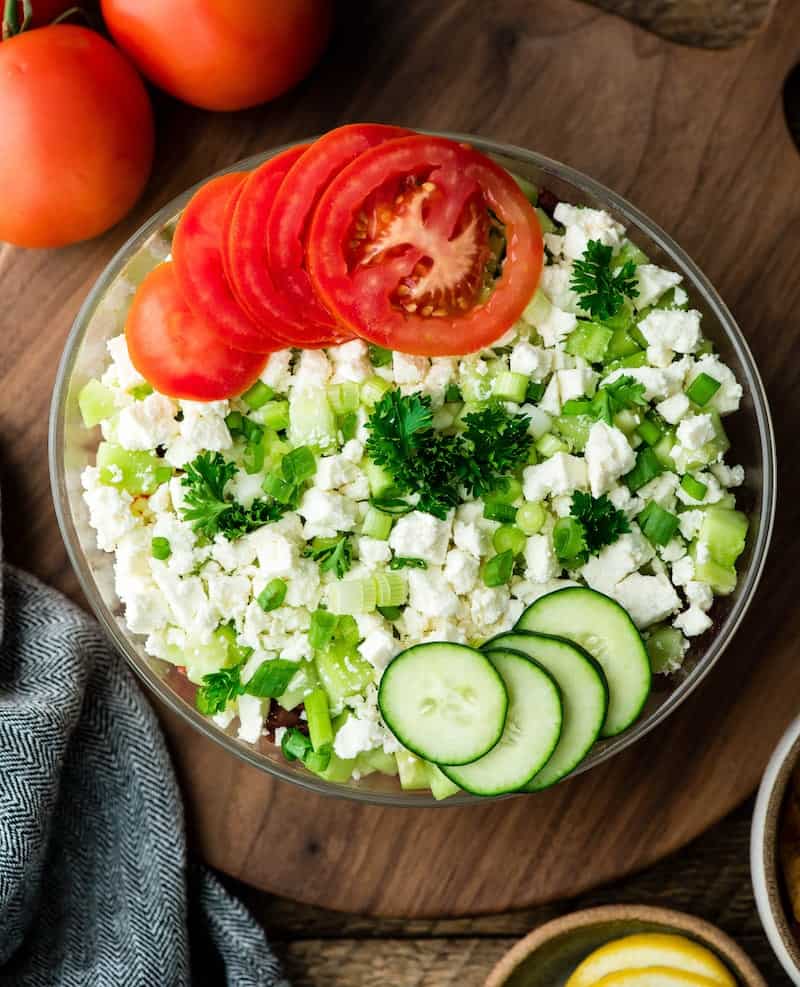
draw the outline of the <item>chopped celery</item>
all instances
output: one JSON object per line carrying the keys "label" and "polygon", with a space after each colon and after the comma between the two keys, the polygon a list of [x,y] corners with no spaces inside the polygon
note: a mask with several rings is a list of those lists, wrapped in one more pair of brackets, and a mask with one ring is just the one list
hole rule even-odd
{"label": "chopped celery", "polygon": [[530,536],[538,533],[541,529],[546,519],[546,511],[542,504],[538,502],[526,502],[517,510],[516,522],[517,526],[522,530],[524,534]]}
{"label": "chopped celery", "polygon": [[589,433],[594,423],[593,419],[585,415],[562,415],[553,419],[553,427],[568,444],[572,451],[583,451],[588,440]]}
{"label": "chopped celery", "polygon": [[512,173],[512,177],[530,203],[535,206],[538,200],[538,189],[536,185],[521,176]]}
{"label": "chopped celery", "polygon": [[362,533],[366,536],[380,540],[387,540],[391,530],[393,522],[393,518],[389,515],[379,510],[372,506],[369,506],[363,520],[362,527]]}
{"label": "chopped celery", "polygon": [[641,249],[632,242],[628,240],[623,245],[619,251],[612,259],[610,268],[615,269],[623,266],[626,262],[631,261],[636,265],[645,264],[649,264],[649,258]]}
{"label": "chopped celery", "polygon": [[316,650],[324,648],[329,644],[332,639],[338,623],[338,617],[326,610],[318,609],[311,614],[311,618],[309,632],[309,641],[312,648]]}
{"label": "chopped celery", "polygon": [[342,434],[343,441],[346,442],[352,439],[356,436],[358,429],[358,420],[357,416],[354,412],[350,412],[342,416],[339,416],[339,427]]}
{"label": "chopped celery", "polygon": [[681,478],[680,485],[683,490],[691,497],[697,501],[701,501],[705,498],[708,488],[707,484],[703,483],[693,476],[686,474]]}
{"label": "chopped celery", "polygon": [[97,451],[96,463],[99,470],[99,478],[101,483],[119,488],[134,496],[153,493],[163,483],[169,480],[172,474],[172,468],[158,457],[146,451],[131,451],[107,442],[101,442]]}
{"label": "chopped celery", "polygon": [[613,424],[629,438],[635,433],[641,420],[640,415],[631,409],[622,409],[613,416]]}
{"label": "chopped celery", "polygon": [[707,546],[713,560],[723,566],[733,566],[744,549],[748,527],[748,519],[742,512],[714,506],[706,509],[697,540]]}
{"label": "chopped celery", "polygon": [[643,367],[648,365],[647,355],[644,350],[639,349],[635,353],[613,361],[607,364],[607,370],[611,371],[622,368],[634,368]]}
{"label": "chopped celery", "polygon": [[695,404],[701,407],[705,406],[719,389],[721,385],[721,383],[706,373],[700,373],[691,383],[686,389],[686,396]]}
{"label": "chopped celery", "polygon": [[316,471],[316,459],[311,449],[306,446],[298,446],[286,455],[281,462],[281,470],[285,479],[290,483],[295,484],[301,483],[313,476]]}
{"label": "chopped celery", "polygon": [[356,768],[360,770],[364,774],[374,771],[395,777],[398,773],[398,766],[394,755],[386,753],[380,748],[376,748],[359,754],[356,760]]}
{"label": "chopped celery", "polygon": [[645,643],[653,673],[663,673],[675,670],[682,662],[684,651],[684,638],[680,631],[668,625],[662,625],[653,629],[648,635]]}
{"label": "chopped celery", "polygon": [[525,401],[528,382],[528,376],[513,372],[502,372],[496,379],[492,393],[495,398],[520,404]]}
{"label": "chopped celery", "polygon": [[567,352],[575,356],[581,357],[591,363],[598,363],[603,361],[614,331],[607,326],[596,322],[579,320],[576,327],[567,338],[566,345]]}
{"label": "chopped celery", "polygon": [[251,388],[242,395],[243,402],[248,405],[251,409],[256,410],[262,407],[274,397],[274,390],[262,381],[257,381]]}
{"label": "chopped celery", "polygon": [[622,478],[632,494],[663,472],[664,468],[655,451],[649,447],[642,447],[638,453],[634,468]]}
{"label": "chopped celery", "polygon": [[327,591],[327,600],[330,611],[335,614],[351,615],[358,613],[367,613],[373,611],[377,604],[377,595],[374,580],[370,577],[345,580],[329,585]]}
{"label": "chopped celery", "polygon": [[329,711],[328,698],[326,692],[320,688],[316,688],[306,696],[304,702],[310,737],[314,750],[318,751],[326,745],[332,744],[334,737],[332,724]]}
{"label": "chopped celery", "polygon": [[344,382],[331,385],[327,388],[328,399],[332,408],[337,415],[343,415],[357,410],[360,402],[360,392],[359,385],[354,382]]}
{"label": "chopped celery", "polygon": [[675,444],[675,435],[673,431],[668,431],[663,436],[652,448],[652,451],[658,461],[665,470],[671,471],[675,471],[675,464],[671,455],[671,451]]}
{"label": "chopped celery", "polygon": [[552,304],[544,293],[538,288],[533,297],[524,310],[523,310],[521,318],[530,325],[537,326],[549,316],[552,310]]}
{"label": "chopped celery", "polygon": [[659,442],[664,433],[658,422],[654,420],[652,416],[645,416],[638,426],[636,430],[645,443],[650,446],[656,446]]}
{"label": "chopped celery", "polygon": [[378,403],[385,393],[391,389],[391,384],[382,378],[375,375],[370,377],[361,385],[360,396],[362,403],[368,407],[372,407]]}
{"label": "chopped celery", "polygon": [[290,681],[286,691],[277,699],[277,703],[286,710],[291,710],[305,702],[307,696],[320,684],[313,662],[303,662],[298,665],[298,669]]}
{"label": "chopped celery", "polygon": [[265,476],[262,486],[264,492],[282,504],[291,504],[294,500],[296,491],[294,486],[283,478],[274,473],[270,473]]}
{"label": "chopped celery", "polygon": [[395,754],[400,783],[402,790],[420,790],[429,788],[428,764],[403,749]]}
{"label": "chopped celery", "polygon": [[606,358],[610,361],[625,358],[640,352],[641,348],[631,337],[624,327],[614,329],[606,350]]}
{"label": "chopped celery", "polygon": [[542,457],[547,458],[559,452],[568,452],[569,448],[566,442],[551,433],[547,433],[535,442],[535,449]]}
{"label": "chopped celery", "polygon": [[431,792],[436,800],[443,800],[456,794],[461,790],[458,786],[443,774],[437,766],[429,762],[427,765],[428,777]]}
{"label": "chopped celery", "polygon": [[406,603],[408,598],[408,585],[405,576],[398,572],[376,572],[372,578],[375,586],[376,601],[377,607],[398,606]]}
{"label": "chopped celery", "polygon": [[326,767],[320,770],[314,770],[312,764],[308,764],[307,767],[320,777],[325,780],[330,782],[343,784],[350,780],[356,764],[356,759],[343,759],[338,757],[335,753],[331,753],[329,762]]}
{"label": "chopped celery", "polygon": [[311,394],[296,391],[292,395],[289,405],[289,439],[293,446],[307,445],[324,450],[334,447],[337,441],[337,426],[335,417],[325,394],[317,392]]}
{"label": "chopped celery", "polygon": [[288,428],[290,420],[289,415],[289,405],[287,401],[268,401],[258,409],[258,413],[255,417],[259,423],[274,431],[282,431]]}
{"label": "chopped celery", "polygon": [[679,524],[679,520],[677,516],[666,510],[654,501],[649,501],[644,510],[639,513],[637,520],[644,534],[651,543],[662,546],[667,545],[677,531]]}
{"label": "chopped celery", "polygon": [[383,494],[392,487],[394,483],[392,476],[380,466],[368,459],[364,464],[364,471],[367,477],[372,497],[378,497]]}
{"label": "chopped celery", "polygon": [[363,692],[374,677],[374,668],[360,656],[353,645],[350,650],[342,654],[339,649],[326,649],[317,653],[315,661],[320,680],[332,704],[339,703],[349,696]]}
{"label": "chopped celery", "polygon": [[81,390],[78,397],[79,407],[84,424],[88,428],[92,428],[104,420],[111,418],[115,411],[115,405],[113,392],[97,380],[92,379]]}
{"label": "chopped celery", "polygon": [[527,539],[524,533],[520,528],[510,524],[503,524],[494,532],[492,542],[495,550],[499,555],[510,549],[516,557],[524,550]]}

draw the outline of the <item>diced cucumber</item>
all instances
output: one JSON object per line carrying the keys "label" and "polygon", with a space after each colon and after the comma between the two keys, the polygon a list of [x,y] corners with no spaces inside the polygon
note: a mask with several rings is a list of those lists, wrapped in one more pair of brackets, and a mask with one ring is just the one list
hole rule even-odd
{"label": "diced cucumber", "polygon": [[605,357],[609,362],[631,356],[640,352],[642,348],[632,338],[624,327],[619,327],[614,329],[606,350]]}
{"label": "diced cucumber", "polygon": [[251,416],[253,420],[267,428],[276,432],[284,430],[288,428],[290,423],[289,410],[289,402],[280,400],[278,401],[269,401],[264,404]]}
{"label": "diced cucumber", "polygon": [[525,401],[528,383],[528,377],[523,374],[504,371],[496,378],[492,393],[494,397],[500,400],[513,402],[521,404]]}
{"label": "diced cucumber", "polygon": [[705,510],[702,524],[697,539],[707,546],[713,560],[723,566],[733,567],[744,549],[749,522],[746,515],[739,511],[719,507],[715,505]]}
{"label": "diced cucumber", "polygon": [[314,664],[307,661],[299,664],[298,669],[292,677],[286,690],[276,701],[284,709],[291,710],[303,703],[310,692],[317,688],[319,680]]}
{"label": "diced cucumber", "polygon": [[369,484],[371,495],[374,497],[378,497],[387,492],[394,484],[393,479],[389,473],[371,460],[366,460],[363,467],[365,473]]}
{"label": "diced cucumber", "polygon": [[580,647],[564,639],[546,635],[519,631],[500,635],[485,644],[482,649],[508,648],[525,654],[548,671],[560,688],[563,707],[563,726],[558,744],[548,762],[525,787],[527,791],[538,791],[553,785],[571,772],[585,757],[599,736],[607,713],[609,698],[609,690],[605,675],[599,663]]}
{"label": "diced cucumber", "polygon": [[636,431],[641,420],[639,415],[631,409],[622,409],[613,416],[613,425],[618,428],[629,438],[633,435]]}
{"label": "diced cucumber", "polygon": [[97,451],[96,463],[99,470],[100,482],[123,489],[133,496],[153,493],[163,483],[169,480],[172,474],[172,468],[158,457],[146,451],[130,451],[112,443],[101,442]]}
{"label": "diced cucumber", "polygon": [[427,762],[406,751],[400,750],[395,755],[401,788],[405,790],[417,790],[429,788],[429,778]]}
{"label": "diced cucumber", "polygon": [[654,673],[664,673],[675,669],[682,662],[684,650],[684,638],[680,631],[668,625],[661,625],[651,630],[648,634],[646,640],[646,646]]}
{"label": "diced cucumber", "polygon": [[522,653],[497,646],[484,651],[502,678],[508,695],[508,709],[504,731],[499,741],[486,755],[474,762],[460,767],[442,766],[442,772],[462,789],[481,796],[492,796],[515,791],[528,784],[550,759],[560,738],[563,718],[561,694],[556,682],[544,668]]}
{"label": "diced cucumber", "polygon": [[78,397],[79,408],[85,427],[91,428],[112,417],[115,411],[115,405],[113,392],[97,380],[92,379],[81,390]]}
{"label": "diced cucumber", "polygon": [[360,394],[361,402],[368,408],[374,407],[391,388],[391,384],[379,376],[375,375],[370,377],[361,385]]}
{"label": "diced cucumber", "polygon": [[187,679],[196,684],[201,684],[203,676],[240,663],[242,655],[236,644],[232,646],[227,628],[221,627],[214,632],[209,641],[201,643],[190,639],[182,649],[175,649],[174,659],[170,656],[169,660],[186,667]]}
{"label": "diced cucumber", "polygon": [[696,544],[689,547],[694,563],[694,579],[699,582],[706,583],[718,595],[729,595],[734,591],[737,581],[737,574],[734,566],[726,566],[716,562],[713,558],[701,563],[696,559]]}
{"label": "diced cucumber", "polygon": [[588,415],[561,415],[553,419],[553,426],[560,436],[565,439],[572,451],[584,451],[588,439],[590,430],[594,422]]}
{"label": "diced cucumber", "polygon": [[419,756],[438,764],[460,765],[476,761],[495,746],[503,732],[508,704],[508,697],[501,677],[489,660],[479,652],[464,645],[440,642],[413,646],[397,655],[386,668],[379,686],[379,703],[382,716],[388,727],[406,748]]}
{"label": "diced cucumber", "polygon": [[428,762],[426,769],[428,779],[428,783],[431,793],[436,800],[443,800],[456,794],[460,791],[459,786],[449,779],[437,765]]}
{"label": "diced cucumber", "polygon": [[331,753],[329,762],[326,768],[321,771],[313,772],[325,780],[330,782],[342,784],[347,782],[351,779],[353,771],[356,765],[356,759],[343,759],[339,757],[334,753]]}
{"label": "diced cucumber", "polygon": [[381,511],[374,507],[369,506],[362,522],[362,533],[366,536],[380,540],[387,540],[391,531],[393,520],[391,516]]}
{"label": "diced cucumber", "polygon": [[354,647],[352,653],[348,653],[343,656],[331,649],[327,649],[317,653],[315,660],[320,680],[331,702],[336,705],[348,697],[363,692],[374,677],[374,668],[358,654]]}
{"label": "diced cucumber", "polygon": [[530,203],[535,206],[538,200],[538,189],[536,185],[519,175],[512,173],[512,177]]}
{"label": "diced cucumber", "polygon": [[393,776],[398,775],[398,766],[395,755],[386,753],[380,747],[372,750],[363,752],[358,755],[356,759],[356,768],[365,774],[371,771],[376,771],[382,774]]}
{"label": "diced cucumber", "polygon": [[612,258],[611,265],[612,269],[619,268],[629,261],[633,262],[634,265],[649,264],[649,257],[637,246],[633,242],[628,240],[623,245],[617,254]]}
{"label": "diced cucumber", "polygon": [[337,438],[337,427],[336,418],[324,392],[316,391],[312,395],[301,391],[294,391],[289,404],[289,441],[294,446],[308,445],[323,450],[329,449],[336,445]]}
{"label": "diced cucumber", "polygon": [[541,289],[537,289],[533,297],[524,310],[521,317],[526,323],[533,326],[537,326],[549,316],[552,311],[552,304]]}
{"label": "diced cucumber", "polygon": [[604,361],[614,331],[601,323],[579,320],[577,326],[567,338],[565,347],[568,353],[582,358],[591,363],[598,363]]}
{"label": "diced cucumber", "polygon": [[627,612],[614,600],[586,587],[568,587],[543,596],[532,603],[519,620],[516,629],[532,631],[564,637],[585,649],[601,665],[609,687],[609,706],[601,733],[603,737],[615,736],[630,726],[639,716],[649,695],[651,686],[651,668],[644,642]]}

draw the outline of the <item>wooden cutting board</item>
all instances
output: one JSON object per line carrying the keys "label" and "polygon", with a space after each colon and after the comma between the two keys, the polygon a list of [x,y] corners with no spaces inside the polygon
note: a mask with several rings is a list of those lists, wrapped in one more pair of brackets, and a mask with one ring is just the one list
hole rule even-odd
{"label": "wooden cutting board", "polygon": [[[778,736],[800,705],[800,674],[795,644],[800,632],[794,582],[800,522],[800,477],[796,449],[800,353],[800,159],[788,135],[782,108],[782,85],[799,54],[797,0],[781,0],[768,29],[746,45],[719,53],[673,45],[620,19],[571,0],[417,0],[412,5],[378,0],[346,12],[325,62],[304,85],[270,106],[234,115],[209,116],[160,98],[160,151],[156,173],[137,212],[105,238],[58,252],[0,251],[0,435],[7,556],[81,599],[55,529],[46,477],[45,436],[49,390],[66,330],[84,294],[117,245],[146,217],[178,191],[245,154],[352,120],[371,119],[474,133],[527,146],[576,166],[623,193],[675,236],[714,280],[745,331],[766,380],[783,457],[779,516],[770,564],[756,601],[729,652],[693,697],[650,737],[598,769],[539,797],[466,809],[386,810],[310,796],[238,763],[167,714],[163,715],[183,784],[193,842],[211,864],[258,887],[320,905],[368,913],[438,916],[497,911],[563,897],[646,865],[693,838],[750,793]],[[768,3],[732,4],[751,16],[735,37],[750,31]],[[680,3],[640,5],[658,14],[652,25],[666,31],[662,18]],[[722,45],[731,32],[711,33]]]}

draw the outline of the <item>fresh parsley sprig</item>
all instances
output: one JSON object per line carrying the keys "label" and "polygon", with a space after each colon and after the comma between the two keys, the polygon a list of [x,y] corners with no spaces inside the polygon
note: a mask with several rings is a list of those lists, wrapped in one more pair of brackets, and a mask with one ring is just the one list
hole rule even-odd
{"label": "fresh parsley sprig", "polygon": [[629,375],[625,375],[599,388],[592,399],[572,399],[564,403],[562,410],[563,415],[585,415],[596,421],[603,421],[612,425],[614,416],[622,410],[647,407],[648,403],[646,398],[644,385]]}
{"label": "fresh parsley sprig", "polygon": [[572,497],[571,514],[583,527],[586,548],[589,554],[598,554],[601,549],[617,541],[621,535],[630,532],[630,526],[626,515],[615,507],[606,494],[602,494],[599,498],[594,498],[588,492],[576,491]]}
{"label": "fresh parsley sprig", "polygon": [[636,282],[636,266],[630,259],[614,272],[611,267],[613,248],[596,240],[590,240],[582,257],[574,262],[570,287],[578,294],[581,308],[591,314],[593,318],[608,319],[616,315],[622,307],[626,298],[635,298],[639,294]]}
{"label": "fresh parsley sprig", "polygon": [[225,489],[229,481],[235,476],[237,469],[234,463],[226,461],[219,452],[206,452],[199,454],[187,467],[181,484],[186,488],[185,505],[182,509],[183,519],[191,523],[193,531],[210,539],[219,533],[229,540],[236,540],[245,534],[281,517],[285,508],[274,500],[257,499],[247,508],[237,501],[226,499]]}
{"label": "fresh parsley sprig", "polygon": [[319,563],[320,571],[330,571],[336,574],[337,579],[341,579],[352,566],[352,549],[350,537],[347,533],[337,538],[317,538],[306,548],[304,555]]}
{"label": "fresh parsley sprig", "polygon": [[260,698],[276,698],[284,693],[298,668],[297,663],[281,659],[264,660],[247,683],[242,683],[241,678],[242,663],[203,676],[202,684],[197,690],[195,700],[197,709],[205,715],[213,715],[224,711],[228,703],[246,693]]}
{"label": "fresh parsley sprig", "polygon": [[464,418],[466,429],[461,437],[463,462],[460,472],[462,481],[472,497],[484,497],[488,492],[507,489],[509,475],[515,467],[526,461],[533,440],[528,430],[530,419],[525,415],[511,415],[500,405],[468,414]]}

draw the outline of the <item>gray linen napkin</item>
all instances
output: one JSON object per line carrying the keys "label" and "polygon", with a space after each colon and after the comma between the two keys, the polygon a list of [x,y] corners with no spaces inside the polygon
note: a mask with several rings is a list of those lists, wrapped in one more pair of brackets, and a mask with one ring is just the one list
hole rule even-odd
{"label": "gray linen napkin", "polygon": [[22,987],[166,987],[207,984],[243,987],[288,987],[260,929],[245,909],[202,866],[188,862],[181,800],[169,757],[156,719],[120,656],[110,646],[96,623],[58,593],[7,564],[0,569],[0,985]]}

